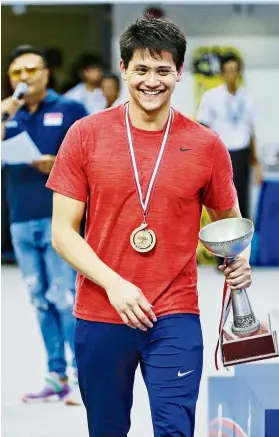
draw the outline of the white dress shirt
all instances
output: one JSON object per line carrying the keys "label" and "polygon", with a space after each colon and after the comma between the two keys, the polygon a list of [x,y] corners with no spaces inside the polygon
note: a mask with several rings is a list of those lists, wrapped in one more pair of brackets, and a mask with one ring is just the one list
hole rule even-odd
{"label": "white dress shirt", "polygon": [[100,111],[105,109],[107,107],[107,103],[106,99],[103,94],[102,90],[100,88],[96,89],[92,92],[87,90],[84,83],[80,83],[65,93],[65,97],[76,101],[83,104],[89,114],[93,114]]}
{"label": "white dress shirt", "polygon": [[218,133],[220,137],[230,151],[245,149],[249,146],[251,136],[253,133],[253,116],[254,118],[252,103],[244,87],[239,87],[235,95],[230,93],[225,85],[221,85],[207,91],[203,94],[197,114],[197,120],[201,123],[206,125]]}

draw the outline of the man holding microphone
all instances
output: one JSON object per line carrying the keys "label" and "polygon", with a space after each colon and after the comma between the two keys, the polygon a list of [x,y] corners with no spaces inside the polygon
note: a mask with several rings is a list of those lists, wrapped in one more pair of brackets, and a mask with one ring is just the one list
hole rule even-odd
{"label": "man holding microphone", "polygon": [[[87,114],[83,106],[62,96],[47,88],[49,73],[43,53],[30,46],[20,46],[11,53],[8,62],[8,74],[14,95],[2,101],[1,119],[2,140],[10,139],[24,132],[28,134],[42,154],[40,159],[29,164],[7,165],[5,171],[6,177],[7,200],[9,209],[11,236],[16,258],[25,282],[29,290],[32,303],[35,307],[46,351],[48,363],[48,373],[45,386],[37,393],[30,393],[23,397],[23,402],[33,402],[53,400],[64,400],[68,405],[80,404],[78,386],[76,382],[76,367],[74,349],[74,337],[75,319],[72,313],[75,288],[75,273],[53,249],[51,243],[52,194],[44,186],[54,163],[56,155],[67,131],[74,122]],[[68,383],[67,364],[65,358],[65,343],[69,343],[73,356],[73,366],[75,379],[72,391]]]}

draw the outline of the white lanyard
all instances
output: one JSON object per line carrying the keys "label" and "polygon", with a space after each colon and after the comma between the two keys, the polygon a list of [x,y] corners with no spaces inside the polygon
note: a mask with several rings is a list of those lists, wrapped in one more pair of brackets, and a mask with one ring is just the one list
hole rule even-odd
{"label": "white lanyard", "polygon": [[152,175],[148,188],[146,196],[145,201],[143,201],[143,197],[142,190],[140,184],[138,171],[135,156],[132,140],[131,129],[130,127],[128,111],[129,106],[127,103],[125,113],[126,129],[128,138],[128,142],[131,155],[133,169],[136,183],[139,197],[142,208],[143,209],[144,217],[148,214],[146,213],[149,203],[151,193],[154,183],[156,177],[158,172],[161,161],[166,145],[169,134],[173,113],[173,111],[171,108],[169,115],[166,128],[161,146],[154,169]]}

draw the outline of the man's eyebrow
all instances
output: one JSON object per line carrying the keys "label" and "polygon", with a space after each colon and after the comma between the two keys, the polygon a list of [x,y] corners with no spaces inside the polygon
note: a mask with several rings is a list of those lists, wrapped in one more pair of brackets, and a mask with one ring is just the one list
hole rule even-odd
{"label": "man's eyebrow", "polygon": [[142,64],[137,64],[133,67],[136,68],[148,68],[146,65]]}
{"label": "man's eyebrow", "polygon": [[161,65],[156,68],[158,69],[163,69],[172,70],[172,67],[168,65]]}
{"label": "man's eyebrow", "polygon": [[[172,70],[172,67],[165,65],[161,65],[155,68],[158,69],[156,70],[161,69]],[[145,68],[147,69],[151,67],[146,66],[148,65],[140,64],[136,64],[134,68]]]}

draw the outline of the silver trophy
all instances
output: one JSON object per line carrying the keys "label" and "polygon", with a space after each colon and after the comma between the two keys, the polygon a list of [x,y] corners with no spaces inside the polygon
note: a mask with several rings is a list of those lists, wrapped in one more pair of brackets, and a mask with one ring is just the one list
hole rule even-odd
{"label": "silver trophy", "polygon": [[[222,331],[220,337],[223,362],[225,366],[264,359],[278,356],[278,349],[276,332],[271,330],[270,316],[268,316],[268,322],[266,326],[261,324],[255,316],[247,293],[245,289],[241,289],[232,291],[232,299],[233,323],[231,328],[232,334]],[[230,218],[221,220],[211,223],[200,230],[199,239],[208,250],[215,255],[226,259],[227,263],[231,262],[242,252],[246,249],[251,242],[253,236],[254,230],[253,222],[247,219],[241,218]]]}

